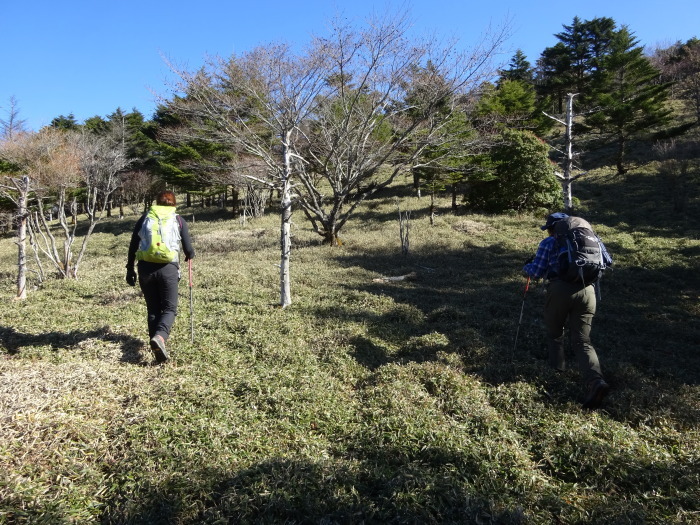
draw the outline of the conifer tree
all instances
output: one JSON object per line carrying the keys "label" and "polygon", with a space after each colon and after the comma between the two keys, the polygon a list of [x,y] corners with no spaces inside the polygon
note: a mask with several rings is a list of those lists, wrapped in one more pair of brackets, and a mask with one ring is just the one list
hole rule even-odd
{"label": "conifer tree", "polygon": [[500,134],[499,143],[486,155],[481,159],[483,170],[476,176],[472,177],[470,187],[466,196],[469,205],[488,212],[497,213],[507,210],[525,211],[540,208],[552,209],[559,208],[562,203],[561,189],[554,174],[555,167],[548,158],[549,147],[531,132],[508,129],[504,129]]}
{"label": "conifer tree", "polygon": [[599,109],[586,117],[585,122],[589,129],[600,133],[603,137],[612,139],[616,144],[615,163],[619,174],[627,173],[626,158],[628,142],[633,137],[638,137],[658,129],[670,121],[671,111],[666,105],[668,97],[668,84],[658,82],[660,73],[643,53],[643,49],[628,28],[623,26],[612,38],[608,54],[600,59],[600,68],[596,70],[588,101]]}
{"label": "conifer tree", "polygon": [[[542,101],[537,100],[535,89],[532,85],[520,80],[509,80],[501,78],[496,86],[490,85],[484,86],[481,97],[476,107],[475,116],[477,121],[491,120],[491,127],[501,128],[506,126],[517,129],[527,129],[540,135],[551,128],[551,122],[544,115]],[[477,126],[483,128],[484,124]]]}
{"label": "conifer tree", "polygon": [[69,130],[77,131],[80,127],[80,126],[75,117],[72,113],[67,116],[61,115],[52,119],[49,127],[62,130],[66,131]]}
{"label": "conifer tree", "polygon": [[557,44],[544,50],[538,62],[537,75],[537,86],[541,96],[552,97],[556,105],[554,111],[564,112],[564,102],[568,93],[575,93],[581,95],[583,103],[592,81],[594,73],[600,69],[601,60],[608,54],[611,40],[615,32],[615,20],[606,17],[583,21],[576,16],[570,25],[564,25],[564,31],[554,35],[560,40]]}
{"label": "conifer tree", "polygon": [[500,81],[519,81],[528,84],[532,84],[534,77],[533,69],[522,50],[518,49],[515,54],[511,59],[508,69],[500,71]]}

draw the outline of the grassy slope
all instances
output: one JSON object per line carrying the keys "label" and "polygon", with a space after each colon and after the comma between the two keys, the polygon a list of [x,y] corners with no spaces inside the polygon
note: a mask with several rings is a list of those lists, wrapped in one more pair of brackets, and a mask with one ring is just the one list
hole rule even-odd
{"label": "grassy slope", "polygon": [[[622,180],[601,170],[576,186],[584,214],[592,220],[616,259],[617,268],[605,278],[593,338],[613,390],[601,412],[580,411],[581,390],[576,369],[557,375],[542,362],[541,286],[528,293],[517,349],[513,345],[525,282],[517,271],[541,239],[539,216],[440,215],[432,228],[426,216],[427,201],[401,196],[401,207],[413,209],[410,256],[401,257],[394,196],[385,195],[368,202],[346,229],[343,248],[321,247],[300,213],[296,214],[292,307],[284,311],[272,306],[278,299],[278,225],[274,215],[244,226],[213,211],[194,210],[196,221],[191,226],[199,253],[195,266],[195,344],[190,343],[187,286],[181,282],[181,311],[171,339],[173,362],[156,368],[145,342],[145,308],[138,291],[123,284],[125,253],[133,218],[100,225],[79,282],[49,281],[22,303],[12,301],[15,249],[12,238],[0,240],[0,523],[166,523],[287,522],[680,523],[700,522],[700,307],[700,203],[697,185],[690,185],[687,214],[671,214],[667,186],[647,168]],[[416,281],[373,282],[376,277],[418,272]],[[193,210],[180,210],[190,222]]]}

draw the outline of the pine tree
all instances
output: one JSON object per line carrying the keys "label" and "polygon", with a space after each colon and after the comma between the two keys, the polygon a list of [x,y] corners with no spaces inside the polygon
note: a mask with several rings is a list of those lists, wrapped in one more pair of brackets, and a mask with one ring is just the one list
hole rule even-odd
{"label": "pine tree", "polygon": [[615,161],[618,173],[623,174],[627,172],[626,161],[627,146],[630,139],[651,131],[670,122],[671,110],[666,107],[668,96],[668,84],[658,82],[660,73],[643,53],[643,49],[628,28],[623,26],[611,40],[608,54],[600,58],[600,68],[595,72],[589,102],[594,104],[600,109],[587,116],[585,122],[588,127],[615,141],[617,146]]}
{"label": "pine tree", "polygon": [[483,87],[481,97],[476,107],[475,116],[478,127],[484,128],[484,121],[490,121],[490,127],[497,128],[508,127],[518,129],[527,129],[540,135],[552,128],[552,122],[543,114],[544,105],[537,99],[534,87],[526,81],[501,79],[497,86],[487,85]]}
{"label": "pine tree", "polygon": [[564,25],[564,31],[555,35],[560,40],[556,45],[545,49],[538,61],[537,74],[537,84],[540,95],[552,97],[557,105],[557,110],[560,114],[564,109],[564,101],[568,93],[581,94],[581,103],[584,103],[594,75],[601,68],[601,61],[608,54],[611,40],[615,32],[615,20],[606,17],[583,21],[575,16],[571,25]]}
{"label": "pine tree", "polygon": [[49,127],[62,130],[78,130],[80,127],[74,115],[72,113],[67,116],[61,115],[52,119]]}
{"label": "pine tree", "polygon": [[519,81],[528,84],[533,84],[534,76],[533,69],[530,63],[527,59],[522,50],[518,49],[512,58],[509,64],[509,68],[500,72],[499,84],[503,81]]}

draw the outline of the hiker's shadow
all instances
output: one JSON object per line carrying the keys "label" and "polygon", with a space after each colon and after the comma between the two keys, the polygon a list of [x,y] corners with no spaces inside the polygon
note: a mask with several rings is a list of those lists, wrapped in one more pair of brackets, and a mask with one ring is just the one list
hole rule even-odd
{"label": "hiker's shadow", "polygon": [[23,347],[50,346],[52,350],[77,348],[81,343],[90,340],[99,340],[120,345],[122,354],[119,361],[135,364],[145,365],[140,351],[143,346],[143,341],[130,335],[114,333],[106,326],[87,331],[81,331],[75,330],[67,332],[59,332],[55,331],[32,334],[19,332],[13,327],[0,326],[0,347],[4,348],[8,354],[13,355],[18,354]]}

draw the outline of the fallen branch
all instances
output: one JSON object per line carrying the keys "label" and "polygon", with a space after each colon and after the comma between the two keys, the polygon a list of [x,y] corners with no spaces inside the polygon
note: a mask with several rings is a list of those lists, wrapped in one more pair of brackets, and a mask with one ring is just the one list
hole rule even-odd
{"label": "fallen branch", "polygon": [[418,276],[416,272],[412,272],[405,275],[400,276],[386,277],[382,277],[373,279],[373,282],[391,282],[407,280],[415,280]]}

